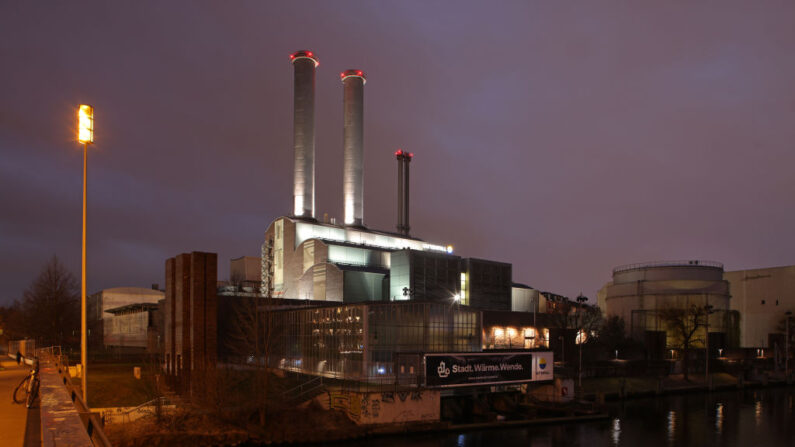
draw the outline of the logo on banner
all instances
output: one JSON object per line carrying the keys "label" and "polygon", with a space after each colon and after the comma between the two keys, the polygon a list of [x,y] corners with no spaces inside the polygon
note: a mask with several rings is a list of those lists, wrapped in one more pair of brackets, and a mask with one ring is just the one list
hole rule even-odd
{"label": "logo on banner", "polygon": [[441,378],[445,378],[449,376],[450,372],[450,369],[446,367],[445,363],[443,360],[439,365],[437,369],[438,376]]}
{"label": "logo on banner", "polygon": [[545,369],[547,364],[546,360],[542,357],[540,357],[538,364],[540,369]]}

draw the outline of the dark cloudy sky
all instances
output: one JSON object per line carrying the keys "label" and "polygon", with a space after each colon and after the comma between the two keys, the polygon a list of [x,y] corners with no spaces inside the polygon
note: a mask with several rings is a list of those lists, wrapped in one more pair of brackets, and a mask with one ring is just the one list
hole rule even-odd
{"label": "dark cloudy sky", "polygon": [[394,229],[396,209],[394,149],[401,147],[416,153],[412,167],[412,226],[414,234],[429,241],[454,245],[459,255],[513,262],[515,281],[563,294],[594,296],[616,265],[643,261],[698,258],[722,261],[728,270],[795,264],[795,3],[790,1],[540,2],[383,1],[191,2],[28,2],[8,0],[0,8],[0,305],[18,299],[48,258],[57,254],[79,278],[82,152],[74,137],[75,105],[88,102],[96,108],[96,142],[89,155],[89,293],[106,287],[163,285],[165,258],[194,249],[219,253],[220,278],[227,277],[229,258],[258,254],[264,230],[273,219],[290,211],[292,171],[292,70],[288,55],[299,48],[317,52],[317,212],[342,216],[342,69],[359,68],[365,71],[365,222],[374,229]]}

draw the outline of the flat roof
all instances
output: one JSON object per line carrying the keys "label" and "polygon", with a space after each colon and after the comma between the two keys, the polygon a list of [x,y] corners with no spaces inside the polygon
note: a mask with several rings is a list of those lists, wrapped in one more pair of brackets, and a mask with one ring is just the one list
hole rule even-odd
{"label": "flat roof", "polygon": [[141,302],[143,303],[135,303],[110,309],[105,310],[105,312],[115,314],[130,311],[138,310],[142,312],[152,310],[157,310],[160,306],[156,303]]}

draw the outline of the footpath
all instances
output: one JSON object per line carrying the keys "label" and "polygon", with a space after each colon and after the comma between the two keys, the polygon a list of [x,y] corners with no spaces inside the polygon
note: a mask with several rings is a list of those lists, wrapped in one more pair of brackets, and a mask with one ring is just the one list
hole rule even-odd
{"label": "footpath", "polygon": [[27,365],[18,366],[14,360],[8,359],[0,360],[0,446],[21,447],[25,445],[25,438],[28,410],[24,404],[14,404],[12,395],[15,388],[30,371],[30,367]]}

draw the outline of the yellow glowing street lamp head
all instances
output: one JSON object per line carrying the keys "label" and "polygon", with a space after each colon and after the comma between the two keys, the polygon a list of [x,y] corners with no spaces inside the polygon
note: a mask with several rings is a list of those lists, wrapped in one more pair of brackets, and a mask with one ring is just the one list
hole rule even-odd
{"label": "yellow glowing street lamp head", "polygon": [[90,144],[94,142],[94,124],[93,107],[89,105],[80,105],[78,111],[78,142],[85,144]]}

